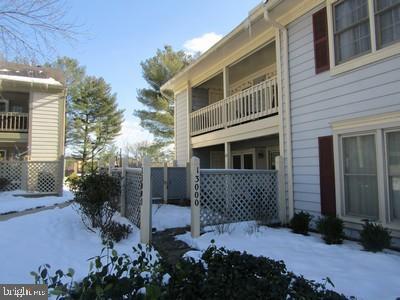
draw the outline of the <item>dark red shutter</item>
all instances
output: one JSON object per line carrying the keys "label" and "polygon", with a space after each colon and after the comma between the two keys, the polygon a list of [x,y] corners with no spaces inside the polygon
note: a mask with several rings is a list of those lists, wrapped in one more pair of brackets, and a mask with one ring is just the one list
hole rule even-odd
{"label": "dark red shutter", "polygon": [[319,160],[320,182],[321,213],[324,215],[336,215],[336,208],[335,185],[334,165],[333,142],[333,137],[331,136],[318,137],[319,151]]}
{"label": "dark red shutter", "polygon": [[324,71],[328,70],[330,68],[329,57],[328,35],[327,16],[326,7],[313,14],[313,28],[314,44],[315,66],[315,70],[317,74]]}

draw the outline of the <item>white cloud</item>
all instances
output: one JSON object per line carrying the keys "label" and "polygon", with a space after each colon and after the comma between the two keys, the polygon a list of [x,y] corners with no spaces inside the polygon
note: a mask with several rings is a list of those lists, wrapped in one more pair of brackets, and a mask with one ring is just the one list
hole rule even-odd
{"label": "white cloud", "polygon": [[123,124],[122,125],[121,135],[117,137],[115,142],[117,146],[123,148],[125,145],[130,144],[134,144],[138,142],[147,141],[151,142],[152,140],[153,142],[153,135],[146,130],[141,127],[140,128],[140,123],[139,119],[130,117],[130,119],[129,120],[125,120]]}
{"label": "white cloud", "polygon": [[222,38],[222,35],[218,34],[214,32],[209,32],[211,33],[206,33],[199,37],[196,37],[187,41],[183,44],[185,49],[188,53],[193,54],[198,52],[203,53],[206,51],[216,43]]}

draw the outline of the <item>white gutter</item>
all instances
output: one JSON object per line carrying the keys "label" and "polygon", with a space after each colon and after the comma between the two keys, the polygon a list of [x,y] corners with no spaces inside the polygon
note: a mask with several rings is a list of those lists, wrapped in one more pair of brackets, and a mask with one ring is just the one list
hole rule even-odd
{"label": "white gutter", "polygon": [[20,82],[32,84],[41,84],[55,86],[59,87],[63,87],[62,83],[61,83],[53,78],[37,78],[33,77],[21,76],[10,75],[0,74],[0,80],[6,80],[16,82]]}
{"label": "white gutter", "polygon": [[[291,111],[291,105],[289,83],[289,72],[288,49],[288,33],[287,28],[278,22],[269,15],[269,11],[282,1],[280,0],[272,0],[265,5],[264,16],[265,20],[278,29],[279,36],[278,37],[278,42],[282,41],[283,46],[277,44],[279,56],[279,60],[282,52],[282,66],[279,68],[281,71],[280,77],[285,84],[281,88],[281,95],[285,95],[286,99],[285,104],[285,122],[286,136],[285,134],[287,148],[288,186],[288,201],[289,219],[293,217],[294,211],[293,177],[293,168],[292,145]],[[281,108],[279,112],[283,112]],[[282,34],[282,40],[281,37],[281,32]]]}

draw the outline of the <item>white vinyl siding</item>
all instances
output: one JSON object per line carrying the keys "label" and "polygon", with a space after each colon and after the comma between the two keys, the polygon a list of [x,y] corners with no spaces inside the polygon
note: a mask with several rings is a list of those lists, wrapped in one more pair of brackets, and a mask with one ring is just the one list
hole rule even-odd
{"label": "white vinyl siding", "polygon": [[33,92],[31,96],[31,111],[30,132],[31,136],[30,147],[30,160],[39,160],[43,161],[48,160],[57,160],[60,155],[60,137],[62,138],[61,130],[60,129],[63,123],[62,117],[60,115],[60,111],[63,105],[63,94],[53,94],[37,92]]}
{"label": "white vinyl siding", "polygon": [[317,215],[320,214],[319,165],[318,148],[318,136],[333,135],[330,123],[339,120],[396,111],[400,111],[400,59],[398,55],[347,73],[333,76],[326,72],[315,75],[314,53],[313,44],[312,14],[322,7],[319,7],[289,25],[289,57],[291,102],[292,136],[294,195],[294,203],[295,211],[306,210]]}
{"label": "white vinyl siding", "polygon": [[185,166],[189,160],[188,155],[188,146],[189,148],[188,133],[188,94],[186,90],[176,95],[176,105],[175,109],[176,117],[176,127],[175,125],[176,131],[175,133],[176,137],[176,158],[178,166]]}

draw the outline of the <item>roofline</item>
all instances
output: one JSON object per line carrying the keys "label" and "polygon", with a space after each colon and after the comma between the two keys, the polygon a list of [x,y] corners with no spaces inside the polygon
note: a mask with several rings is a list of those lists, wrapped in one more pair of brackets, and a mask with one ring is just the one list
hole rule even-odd
{"label": "roofline", "polygon": [[259,16],[264,14],[265,10],[270,11],[280,4],[283,0],[264,0],[255,7],[249,11],[249,15],[238,25],[231,31],[209,49],[205,52],[196,60],[192,63],[179,72],[173,77],[161,86],[161,90],[173,89],[174,84],[189,71],[205,59],[212,53],[222,46],[230,39],[237,34],[242,30],[249,27],[252,21],[258,18]]}
{"label": "roofline", "polygon": [[64,89],[65,88],[63,84],[56,80],[52,78],[44,78],[30,77],[22,76],[10,75],[0,74],[0,85],[2,81],[7,82],[11,82],[15,83],[18,82],[22,84],[37,85],[42,85],[48,87],[50,86],[54,88]]}
{"label": "roofline", "polygon": [[[204,53],[196,60],[182,70],[172,78],[161,86],[161,90],[166,90],[171,88],[177,80],[178,80],[185,74],[205,59],[212,53],[222,46],[230,39],[237,34],[242,30],[248,27],[250,22],[258,17],[263,14],[264,10],[264,1],[249,11],[249,16],[246,18],[238,25],[231,31]],[[278,1],[274,0],[271,2]],[[282,0],[277,0],[280,1]]]}

